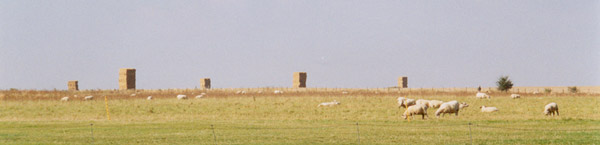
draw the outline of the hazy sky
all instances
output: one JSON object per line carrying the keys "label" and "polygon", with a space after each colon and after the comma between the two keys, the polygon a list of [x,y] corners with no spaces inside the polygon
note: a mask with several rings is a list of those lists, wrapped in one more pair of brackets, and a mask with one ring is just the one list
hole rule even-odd
{"label": "hazy sky", "polygon": [[409,88],[495,86],[496,79],[502,75],[509,75],[516,86],[600,86],[600,1],[552,1],[548,0],[530,1],[511,0],[507,1],[423,1],[419,0],[403,1],[398,0],[382,1],[317,0],[307,1],[263,1],[259,0],[239,1],[216,0],[212,1],[144,1],[102,0],[97,1],[15,0],[0,0],[0,89],[16,88],[25,89],[66,89],[68,80],[79,80],[80,89],[118,89],[118,68],[137,68],[137,88],[144,89],[167,88],[193,88],[199,85],[199,78],[208,77],[212,78],[212,86],[217,88],[240,87],[291,87],[293,71],[308,71],[308,87],[335,87],[370,88],[396,86],[398,76],[408,76]]}

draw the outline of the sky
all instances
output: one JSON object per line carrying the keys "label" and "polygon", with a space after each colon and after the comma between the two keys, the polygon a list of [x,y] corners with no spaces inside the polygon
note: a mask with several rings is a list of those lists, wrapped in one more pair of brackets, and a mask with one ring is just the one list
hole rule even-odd
{"label": "sky", "polygon": [[0,89],[66,89],[68,80],[78,80],[80,89],[118,89],[118,68],[136,68],[137,89],[196,88],[201,78],[210,77],[213,88],[291,87],[293,72],[303,71],[308,73],[307,87],[378,88],[396,86],[398,76],[407,76],[409,88],[456,87],[493,87],[499,76],[508,75],[516,86],[600,86],[600,1],[590,0],[565,1],[545,0],[516,1],[512,0],[481,1],[477,0],[452,1],[388,0],[361,1],[347,0],[308,1],[252,0],[211,0],[201,1],[124,0],[78,1],[48,0],[0,0]]}

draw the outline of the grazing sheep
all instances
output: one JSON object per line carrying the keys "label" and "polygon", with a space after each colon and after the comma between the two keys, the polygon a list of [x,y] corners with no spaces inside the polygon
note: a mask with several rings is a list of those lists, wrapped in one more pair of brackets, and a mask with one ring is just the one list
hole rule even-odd
{"label": "grazing sheep", "polygon": [[134,94],[129,95],[132,97],[136,96],[135,92]]}
{"label": "grazing sheep", "polygon": [[403,102],[397,102],[399,103],[399,107],[408,108],[408,107],[416,104],[416,101],[413,99],[405,99],[403,100],[401,101]]}
{"label": "grazing sheep", "polygon": [[246,94],[246,91],[240,90],[241,91],[237,91],[236,94]]}
{"label": "grazing sheep", "polygon": [[429,107],[432,108],[439,108],[441,104],[445,103],[443,101],[435,100],[430,100],[429,103]]}
{"label": "grazing sheep", "polygon": [[332,102],[327,102],[321,103],[316,107],[327,106],[331,106],[340,105],[341,103],[335,100]]}
{"label": "grazing sheep", "polygon": [[476,95],[476,98],[480,99],[485,98],[490,99],[491,97],[485,93],[478,92]]}
{"label": "grazing sheep", "polygon": [[264,92],[261,90],[260,90],[256,93],[261,94]]}
{"label": "grazing sheep", "polygon": [[422,119],[426,118],[424,117],[429,115],[427,115],[427,106],[423,104],[418,104],[411,106],[407,108],[402,116],[405,119],[407,119],[408,116],[412,117],[414,115],[422,115]]}
{"label": "grazing sheep", "polygon": [[148,100],[152,100],[154,98],[152,96],[148,96],[147,99]]}
{"label": "grazing sheep", "polygon": [[511,98],[514,99],[515,99],[522,97],[518,94],[511,94]]}
{"label": "grazing sheep", "polygon": [[201,95],[205,95],[207,94],[203,92],[201,93],[199,94]]}
{"label": "grazing sheep", "polygon": [[59,101],[68,101],[70,99],[68,98],[70,97],[66,96],[60,99],[62,100]]}
{"label": "grazing sheep", "polygon": [[538,94],[539,92],[538,91],[534,91],[533,94]]}
{"label": "grazing sheep", "polygon": [[429,104],[429,100],[419,99],[417,101],[416,99],[416,104],[422,104],[428,107],[429,107],[430,103]]}
{"label": "grazing sheep", "polygon": [[481,107],[481,112],[493,112],[500,111],[495,107],[491,107],[481,106],[480,109]]}
{"label": "grazing sheep", "polygon": [[555,112],[558,117],[559,115],[559,111],[558,107],[556,103],[552,102],[553,103],[550,103],[546,105],[544,110],[544,114],[547,116],[551,114],[552,114],[553,117],[555,115]]}
{"label": "grazing sheep", "polygon": [[88,96],[84,97],[85,102],[86,101],[89,100],[93,100],[93,96]]}
{"label": "grazing sheep", "polygon": [[194,98],[199,99],[200,99],[204,97],[204,95],[198,95]]}
{"label": "grazing sheep", "polygon": [[463,102],[459,104],[459,109],[461,109],[465,108],[469,106],[466,102]]}
{"label": "grazing sheep", "polygon": [[181,100],[183,99],[187,99],[189,98],[185,95],[177,95],[177,99]]}
{"label": "grazing sheep", "polygon": [[282,94],[284,92],[280,90],[276,90],[275,89],[274,94]]}
{"label": "grazing sheep", "polygon": [[455,113],[455,116],[457,116],[460,109],[458,101],[453,100],[453,101],[446,102],[441,104],[439,108],[435,113],[435,114],[438,118],[441,114],[443,116],[445,114]]}
{"label": "grazing sheep", "polygon": [[343,90],[342,94],[348,94],[350,92],[344,91]]}

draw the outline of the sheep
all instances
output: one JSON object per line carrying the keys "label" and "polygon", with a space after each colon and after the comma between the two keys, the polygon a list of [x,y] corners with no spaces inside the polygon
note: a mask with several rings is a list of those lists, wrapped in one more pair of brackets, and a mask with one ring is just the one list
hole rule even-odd
{"label": "sheep", "polygon": [[194,98],[199,99],[200,99],[204,97],[204,95],[198,95]]}
{"label": "sheep", "polygon": [[398,102],[399,106],[399,107],[408,108],[408,107],[416,104],[416,101],[413,99],[403,99],[403,100]]}
{"label": "sheep", "polygon": [[466,102],[461,102],[463,103],[459,103],[459,109],[461,109],[465,108],[469,106]]}
{"label": "sheep", "polygon": [[495,112],[500,111],[495,107],[491,107],[481,106],[480,109],[481,107],[481,112]]}
{"label": "sheep", "polygon": [[443,101],[435,100],[430,100],[429,103],[429,107],[432,108],[439,108],[442,103],[445,103]]}
{"label": "sheep", "polygon": [[552,102],[553,103],[550,103],[546,105],[544,110],[544,114],[547,116],[551,114],[553,117],[555,114],[555,112],[557,116],[559,116],[559,112],[558,105],[556,103]]}
{"label": "sheep", "polygon": [[246,94],[246,91],[240,90],[241,91],[237,91],[236,94]]}
{"label": "sheep", "polygon": [[511,94],[511,98],[514,99],[515,99],[522,97],[518,94]]}
{"label": "sheep", "polygon": [[68,101],[70,99],[68,98],[70,97],[66,96],[60,99],[62,100],[59,101]]}
{"label": "sheep", "polygon": [[429,115],[427,115],[427,106],[423,104],[417,104],[412,106],[411,106],[407,108],[402,116],[405,119],[410,116],[411,118],[414,115],[422,115],[422,119],[426,118],[424,117]]}
{"label": "sheep", "polygon": [[129,96],[133,97],[137,95],[136,94],[134,93]]}
{"label": "sheep", "polygon": [[325,102],[321,103],[316,107],[327,106],[331,106],[340,105],[341,103],[336,100],[332,101],[334,102]]}
{"label": "sheep", "polygon": [[93,96],[88,96],[84,97],[85,102],[86,101],[89,100],[93,100]]}
{"label": "sheep", "polygon": [[455,116],[458,116],[458,113],[460,109],[458,101],[453,100],[453,101],[446,102],[441,104],[439,108],[435,113],[436,117],[439,117],[441,114],[442,116],[447,113],[449,113],[447,114],[454,113],[455,113]]}
{"label": "sheep", "polygon": [[348,94],[350,92],[344,91],[343,90],[342,94]]}
{"label": "sheep", "polygon": [[180,100],[184,99],[188,99],[189,98],[185,95],[177,95],[177,99]]}
{"label": "sheep", "polygon": [[430,105],[429,100],[419,99],[417,101],[416,99],[416,104],[422,104],[428,107],[430,107]]}
{"label": "sheep", "polygon": [[199,94],[201,95],[205,95],[207,94],[203,92],[201,93]]}
{"label": "sheep", "polygon": [[478,92],[476,95],[476,98],[480,99],[485,98],[490,99],[491,97],[485,93]]}
{"label": "sheep", "polygon": [[147,99],[148,100],[152,100],[154,98],[152,96],[148,96]]}
{"label": "sheep", "polygon": [[284,92],[280,90],[276,90],[275,89],[274,94],[282,94]]}

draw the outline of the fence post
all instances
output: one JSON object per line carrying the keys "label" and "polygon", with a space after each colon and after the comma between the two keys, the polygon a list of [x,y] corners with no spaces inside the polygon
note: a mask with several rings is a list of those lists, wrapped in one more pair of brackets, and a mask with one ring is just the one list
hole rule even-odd
{"label": "fence post", "polygon": [[357,129],[357,133],[358,139],[357,137],[358,141],[358,144],[360,144],[360,137],[359,126],[358,122],[356,123]]}
{"label": "fence post", "polygon": [[93,132],[93,124],[90,124],[91,129],[90,127],[91,131],[91,139],[92,139],[91,143],[92,145],[94,141]]}
{"label": "fence post", "polygon": [[217,144],[215,130],[214,132],[214,127],[211,123],[211,128],[213,133],[214,141],[215,145]]}
{"label": "fence post", "polygon": [[472,123],[470,121],[468,125],[469,127],[469,132],[471,143],[471,145],[473,145],[473,141],[472,137],[471,128]]}

